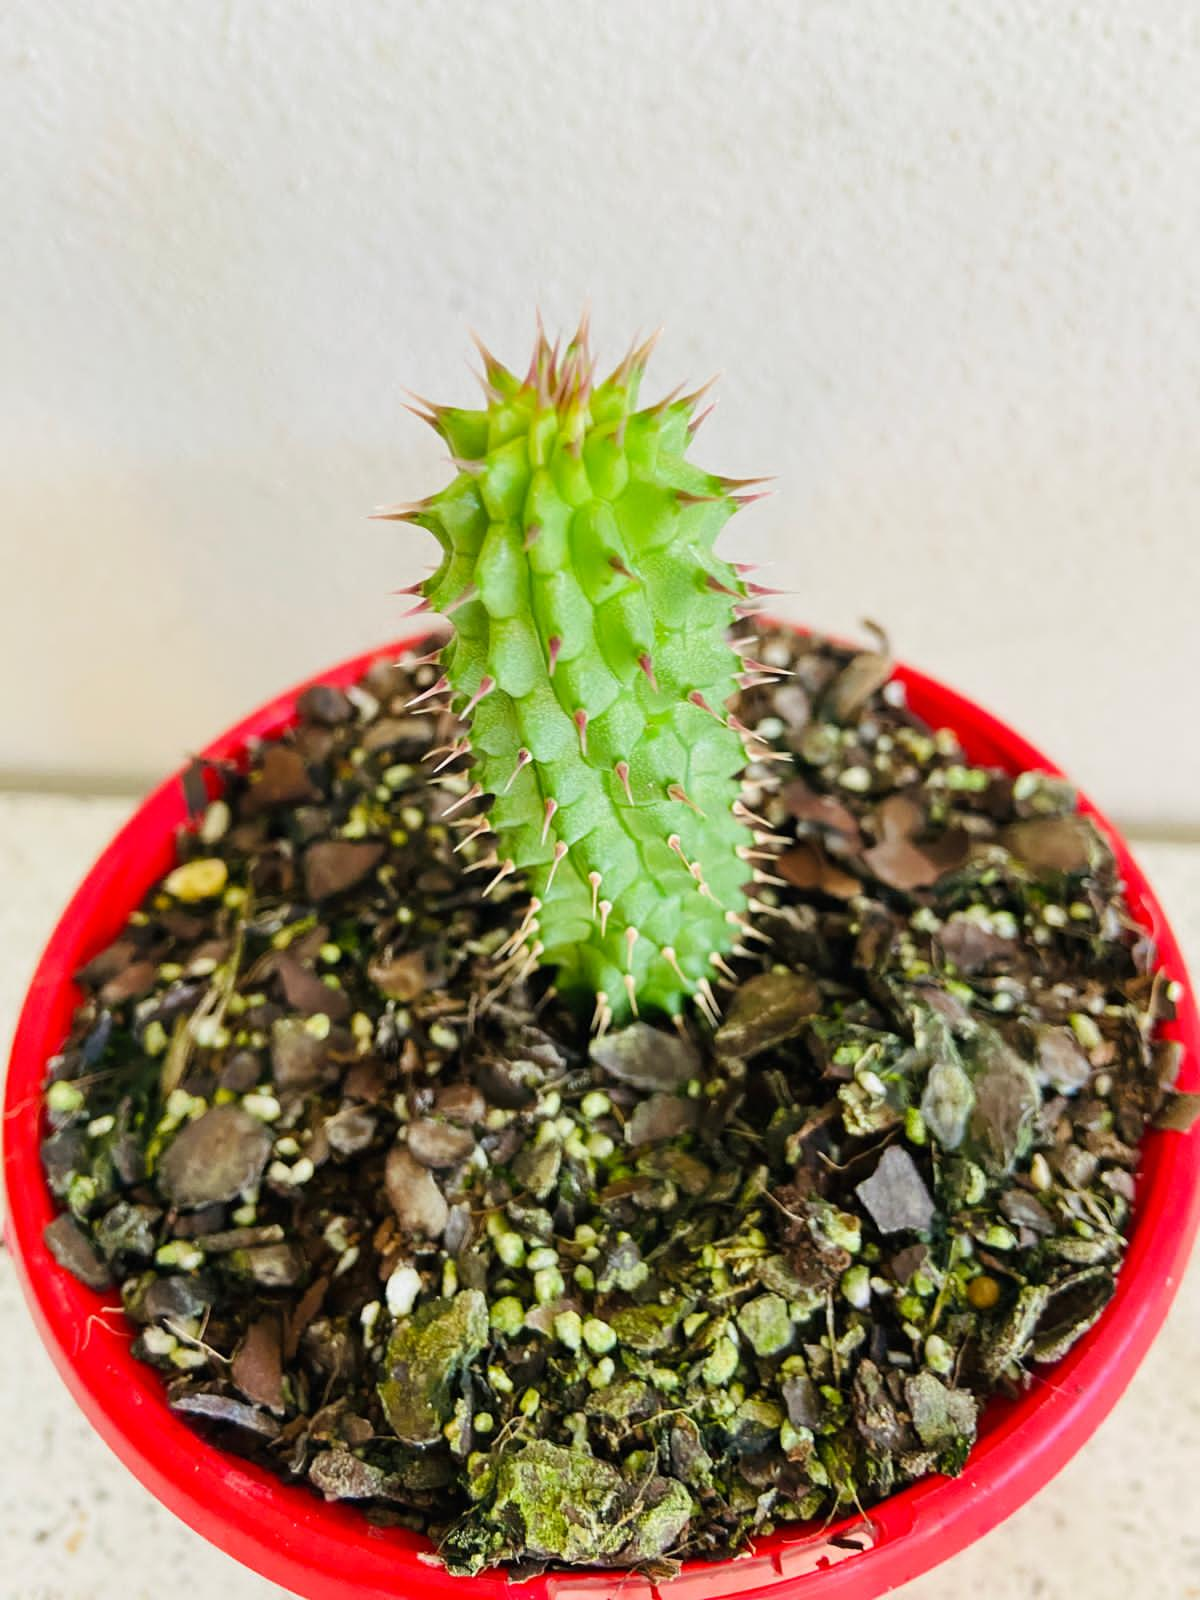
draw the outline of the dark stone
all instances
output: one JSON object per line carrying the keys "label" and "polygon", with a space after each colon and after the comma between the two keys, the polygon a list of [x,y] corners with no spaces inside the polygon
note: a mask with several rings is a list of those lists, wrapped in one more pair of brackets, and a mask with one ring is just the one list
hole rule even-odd
{"label": "dark stone", "polygon": [[234,1384],[247,1399],[272,1411],[281,1411],[284,1406],[281,1333],[278,1317],[266,1314],[249,1325],[233,1357],[231,1375]]}
{"label": "dark stone", "polygon": [[212,1392],[186,1390],[169,1395],[171,1408],[192,1418],[267,1439],[276,1439],[280,1432],[280,1424],[266,1412],[227,1396]]}
{"label": "dark stone", "polygon": [[274,743],[267,746],[248,793],[248,802],[252,811],[283,805],[290,805],[318,798],[320,794],[311,781],[304,760],[298,751],[287,745]]}
{"label": "dark stone", "polygon": [[141,999],[151,992],[155,985],[157,973],[156,962],[143,960],[132,963],[117,973],[102,986],[99,992],[100,1001],[107,1007],[115,1007],[130,1001]]}
{"label": "dark stone", "polygon": [[695,1046],[677,1033],[664,1031],[639,1021],[625,1028],[592,1041],[589,1053],[592,1060],[614,1079],[642,1090],[668,1090],[680,1088],[700,1073],[701,1061]]}
{"label": "dark stone", "polygon": [[141,1296],[137,1309],[142,1319],[148,1322],[169,1321],[181,1322],[200,1317],[214,1303],[215,1295],[214,1285],[207,1276],[200,1274],[171,1274],[156,1277]]}
{"label": "dark stone", "polygon": [[414,1158],[424,1167],[438,1169],[454,1167],[469,1157],[475,1148],[475,1138],[469,1130],[429,1119],[420,1119],[409,1124],[407,1147]]}
{"label": "dark stone", "polygon": [[438,1115],[455,1124],[466,1127],[475,1126],[484,1122],[487,1109],[486,1101],[478,1088],[473,1083],[457,1083],[444,1086],[437,1091],[434,1102],[434,1109]]}
{"label": "dark stone", "polygon": [[229,1056],[222,1069],[219,1081],[221,1086],[239,1095],[249,1092],[266,1076],[265,1064],[257,1052],[249,1049],[237,1049]]}
{"label": "dark stone", "polygon": [[410,717],[383,717],[374,722],[365,732],[362,739],[362,747],[370,753],[393,749],[399,746],[412,747],[414,751],[422,751],[429,744],[433,728],[432,718]]}
{"label": "dark stone", "polygon": [[297,700],[297,711],[301,718],[327,726],[335,726],[352,719],[354,712],[352,703],[340,688],[326,684],[315,684],[304,690]]}
{"label": "dark stone", "polygon": [[95,1239],[106,1258],[111,1261],[120,1256],[147,1258],[153,1254],[157,1243],[157,1226],[163,1215],[162,1211],[153,1207],[118,1200],[95,1224]]}
{"label": "dark stone", "polygon": [[333,1449],[320,1452],[310,1465],[308,1475],[310,1482],[329,1500],[361,1500],[386,1497],[391,1481],[381,1469],[357,1457],[349,1449]]}
{"label": "dark stone", "polygon": [[405,1003],[415,1000],[425,990],[428,980],[424,956],[419,949],[393,955],[387,954],[375,957],[368,965],[368,977],[386,997]]}
{"label": "dark stone", "polygon": [[356,1105],[348,1105],[324,1122],[324,1133],[330,1147],[335,1154],[345,1157],[353,1156],[369,1146],[375,1134],[377,1124],[375,1115],[364,1107]]}
{"label": "dark stone", "polygon": [[257,1283],[266,1288],[291,1287],[299,1282],[307,1270],[307,1262],[299,1247],[289,1242],[233,1251],[228,1258],[234,1269],[244,1273]]}
{"label": "dark stone", "polygon": [[314,972],[300,963],[293,954],[284,952],[275,958],[275,971],[289,1008],[304,1015],[325,1014],[333,1021],[343,1021],[350,1015],[351,1007],[349,997],[340,989],[327,984]]}
{"label": "dark stone", "polygon": [[785,1380],[781,1386],[781,1391],[787,1410],[789,1419],[794,1426],[815,1429],[820,1425],[822,1418],[822,1403],[817,1387],[810,1378],[800,1375]]}
{"label": "dark stone", "polygon": [[57,1197],[62,1198],[66,1193],[71,1178],[87,1164],[87,1141],[82,1129],[73,1127],[61,1130],[47,1137],[40,1146],[41,1161],[50,1188]]}
{"label": "dark stone", "polygon": [[284,1091],[303,1091],[314,1087],[330,1075],[327,1041],[319,1039],[308,1030],[300,1019],[285,1017],[276,1019],[272,1024],[270,1052],[273,1078],[278,1088]]}
{"label": "dark stone", "polygon": [[817,984],[808,974],[796,971],[772,971],[751,978],[735,992],[727,1017],[713,1037],[717,1054],[725,1058],[749,1059],[794,1037],[803,1031],[809,1019],[821,1010],[821,995]]}
{"label": "dark stone", "polygon": [[311,844],[304,853],[303,866],[306,890],[312,900],[321,901],[342,893],[363,881],[382,860],[386,851],[384,843],[377,841],[326,840]]}
{"label": "dark stone", "polygon": [[1049,873],[1075,875],[1094,870],[1108,855],[1107,849],[1093,824],[1086,817],[1074,813],[1063,816],[1027,819],[1010,825],[1002,834],[1002,842],[1015,859],[1038,875]]}
{"label": "dark stone", "polygon": [[231,1105],[214,1108],[178,1131],[160,1162],[157,1174],[158,1187],[175,1205],[189,1208],[232,1200],[260,1180],[271,1151],[271,1135],[262,1123],[237,1107]]}
{"label": "dark stone", "polygon": [[625,1140],[631,1147],[673,1138],[693,1130],[699,1121],[700,1110],[698,1102],[673,1094],[659,1093],[650,1096],[636,1105],[624,1128]]}
{"label": "dark stone", "polygon": [[112,1285],[112,1277],[108,1266],[85,1233],[69,1214],[59,1216],[44,1229],[43,1237],[45,1244],[56,1261],[86,1286],[98,1292]]}
{"label": "dark stone", "polygon": [[435,1240],[441,1236],[448,1219],[449,1209],[445,1199],[430,1171],[419,1163],[403,1145],[396,1145],[389,1153],[385,1167],[385,1185],[387,1196],[402,1230],[411,1237]]}
{"label": "dark stone", "polygon": [[884,1151],[872,1176],[856,1186],[856,1193],[880,1232],[887,1234],[908,1230],[923,1231],[929,1227],[934,1213],[934,1202],[914,1161],[903,1146],[893,1144]]}

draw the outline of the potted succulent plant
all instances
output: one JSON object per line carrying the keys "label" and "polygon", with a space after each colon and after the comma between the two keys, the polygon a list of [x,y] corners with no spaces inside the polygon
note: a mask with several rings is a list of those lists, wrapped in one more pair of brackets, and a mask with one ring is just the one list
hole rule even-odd
{"label": "potted succulent plant", "polygon": [[716,477],[688,461],[702,395],[638,403],[648,344],[597,383],[584,325],[560,356],[540,332],[524,377],[485,354],[482,409],[419,405],[452,452],[454,480],[431,498],[382,511],[433,532],[443,552],[414,609],[451,618],[452,633],[354,660],[257,713],[151,798],[98,864],[60,925],[29,995],[9,1074],[6,1157],[12,1244],[48,1344],[92,1419],[155,1492],[228,1550],[310,1596],[495,1593],[520,1575],[535,1593],[614,1593],[875,1595],[954,1551],[1042,1484],[1107,1412],[1160,1323],[1197,1221],[1200,1151],[1191,1123],[1198,1023],[1172,936],[1119,838],[1029,746],[962,699],[893,663],[885,644],[858,652],[749,615],[763,593],[713,545],[755,482]]}

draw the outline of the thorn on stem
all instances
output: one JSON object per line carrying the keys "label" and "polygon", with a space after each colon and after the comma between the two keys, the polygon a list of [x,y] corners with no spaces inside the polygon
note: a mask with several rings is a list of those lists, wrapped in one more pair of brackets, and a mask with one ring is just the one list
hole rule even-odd
{"label": "thorn on stem", "polygon": [[698,993],[702,994],[714,1020],[719,1023],[721,1015],[720,1008],[709,980],[705,977],[699,980],[697,986]]}
{"label": "thorn on stem", "polygon": [[701,693],[697,690],[692,692],[687,696],[688,702],[715,718],[723,726],[728,726],[726,719],[718,712],[714,710]]}
{"label": "thorn on stem", "polygon": [[546,882],[547,893],[551,887],[560,862],[566,855],[569,847],[562,840],[556,842]]}
{"label": "thorn on stem", "polygon": [[469,740],[464,737],[456,740],[450,746],[440,746],[429,752],[425,759],[430,759],[433,755],[440,754],[444,757],[432,770],[433,775],[440,773],[443,769],[461,756],[470,753],[471,746]]}
{"label": "thorn on stem", "polygon": [[582,708],[578,708],[573,715],[573,720],[579,736],[581,755],[586,758],[587,754],[587,735],[588,713]]}
{"label": "thorn on stem", "polygon": [[390,520],[407,522],[419,525],[421,517],[427,515],[431,507],[431,503],[424,500],[377,507],[369,515],[369,520]]}
{"label": "thorn on stem", "polygon": [[551,635],[547,642],[548,672],[551,678],[554,674],[562,643],[561,636]]}
{"label": "thorn on stem", "polygon": [[[774,943],[771,938],[757,929],[742,915],[731,910],[726,912],[726,922],[741,929],[743,936],[748,939],[756,939],[766,945]],[[748,903],[753,906],[757,903],[752,900]]]}
{"label": "thorn on stem", "polygon": [[525,748],[521,748],[518,753],[518,758],[513,771],[504,785],[500,793],[507,793],[515,780],[524,768],[529,765],[532,760],[531,752]]}
{"label": "thorn on stem", "polygon": [[524,962],[514,978],[514,983],[520,983],[530,976],[537,966],[540,958],[544,951],[545,947],[542,941],[538,940],[531,947]]}
{"label": "thorn on stem", "polygon": [[435,684],[410,699],[405,705],[405,709],[409,710],[435,696],[446,691],[450,688],[450,679],[443,674]]}
{"label": "thorn on stem", "polygon": [[745,598],[744,590],[731,587],[725,584],[714,575],[710,573],[705,575],[705,587],[711,592],[718,593],[734,599],[741,600]]}
{"label": "thorn on stem", "polygon": [[482,870],[489,870],[500,865],[500,861],[497,853],[494,849],[486,855],[481,857],[464,868],[464,875],[468,875],[474,872]]}
{"label": "thorn on stem", "polygon": [[627,761],[619,760],[615,765],[614,770],[616,777],[623,787],[628,803],[633,804],[633,798],[630,783],[630,771]]}
{"label": "thorn on stem", "polygon": [[596,1038],[602,1037],[608,1026],[611,1019],[611,1014],[607,994],[602,990],[596,990],[596,1001],[591,1024],[591,1030]]}
{"label": "thorn on stem", "polygon": [[487,898],[498,885],[515,871],[515,862],[510,858],[505,860],[483,891],[482,898]]}
{"label": "thorn on stem", "polygon": [[481,785],[476,781],[461,797],[450,805],[443,813],[443,817],[448,817],[456,810],[480,797],[483,792]]}
{"label": "thorn on stem", "polygon": [[463,710],[462,717],[467,717],[483,699],[495,689],[495,681],[490,675],[484,675],[475,693],[471,696]]}
{"label": "thorn on stem", "polygon": [[654,670],[652,659],[648,653],[643,653],[638,658],[638,666],[646,677],[653,691],[658,693],[658,685]]}
{"label": "thorn on stem", "polygon": [[593,869],[588,874],[588,881],[591,887],[592,893],[591,914],[594,920],[597,915],[598,894],[602,881],[602,876],[599,871]]}
{"label": "thorn on stem", "polygon": [[552,797],[547,797],[544,803],[544,817],[540,843],[545,844],[552,820],[558,808],[558,802]]}
{"label": "thorn on stem", "polygon": [[687,423],[687,430],[690,437],[694,438],[700,428],[716,409],[718,402],[714,400]]}
{"label": "thorn on stem", "polygon": [[748,808],[739,797],[733,801],[731,808],[732,814],[740,820],[755,824],[761,828],[770,831],[772,830],[772,825],[769,820],[759,816]]}
{"label": "thorn on stem", "polygon": [[612,902],[608,900],[600,900],[598,909],[600,914],[600,932],[602,938],[606,936],[607,921],[612,909]]}
{"label": "thorn on stem", "polygon": [[691,991],[692,985],[680,965],[678,960],[677,953],[672,946],[663,946],[660,952],[676,976],[687,990]]}
{"label": "thorn on stem", "polygon": [[667,794],[670,799],[687,806],[702,818],[705,814],[689,797],[679,783],[673,783],[667,787]]}
{"label": "thorn on stem", "polygon": [[636,991],[636,982],[633,973],[625,973],[624,978],[624,984],[633,1016],[637,1018],[639,1014]]}

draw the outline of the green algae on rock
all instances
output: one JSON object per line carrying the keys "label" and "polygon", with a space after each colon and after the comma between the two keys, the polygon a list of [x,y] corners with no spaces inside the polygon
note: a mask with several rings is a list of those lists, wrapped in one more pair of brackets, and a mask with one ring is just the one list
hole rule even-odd
{"label": "green algae on rock", "polygon": [[471,1360],[486,1347],[489,1337],[488,1301],[478,1289],[468,1289],[449,1299],[437,1299],[421,1306],[409,1316],[399,1319],[388,1344],[384,1366],[386,1375],[379,1385],[379,1393],[390,1427],[402,1443],[419,1446],[437,1442],[454,1409],[454,1381]]}

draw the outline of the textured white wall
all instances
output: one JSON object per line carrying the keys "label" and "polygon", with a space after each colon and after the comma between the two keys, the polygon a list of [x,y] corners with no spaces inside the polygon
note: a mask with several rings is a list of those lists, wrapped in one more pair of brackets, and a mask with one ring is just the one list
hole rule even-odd
{"label": "textured white wall", "polygon": [[224,0],[9,0],[0,15],[5,228],[0,253],[0,481],[3,499],[0,770],[150,778],[246,708],[309,669],[390,634],[402,603],[386,597],[427,556],[421,537],[362,520],[372,503],[417,494],[441,481],[436,441],[401,409],[401,384],[465,400],[468,322],[515,360],[525,355],[535,303],[564,323],[590,293],[600,342],[615,356],[635,326],[669,325],[657,364],[661,385],[725,369],[723,406],[702,437],[705,462],[735,473],[780,472],[779,494],[739,520],[744,555],[772,559],[794,615],[846,631],[864,614],[886,620],[901,651],[1017,721],[1124,817],[1200,822],[1196,604],[1200,597],[1200,8],[1180,1],[759,0],[755,3],[347,0],[341,4]]}

